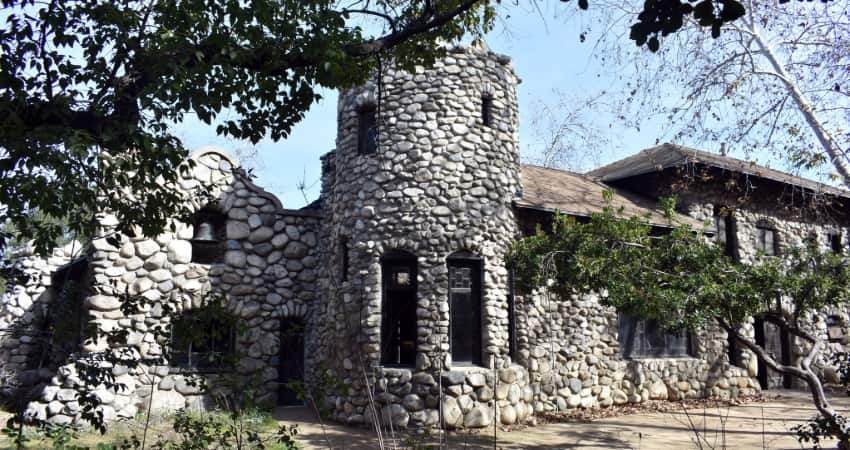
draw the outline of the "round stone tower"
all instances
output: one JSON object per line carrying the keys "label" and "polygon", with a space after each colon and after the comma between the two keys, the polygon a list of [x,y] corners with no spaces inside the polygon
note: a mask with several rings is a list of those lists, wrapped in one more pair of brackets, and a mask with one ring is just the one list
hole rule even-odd
{"label": "round stone tower", "polygon": [[523,420],[532,412],[525,399],[531,397],[526,371],[511,362],[511,322],[508,275],[504,262],[505,251],[518,234],[511,202],[520,189],[516,89],[518,82],[509,58],[478,48],[453,48],[430,69],[419,68],[413,73],[386,68],[380,82],[342,92],[339,99],[337,147],[324,158],[323,201],[329,280],[323,348],[330,373],[350,388],[334,394],[336,419],[357,423],[370,421],[376,412],[397,426],[481,427],[498,420],[505,424]]}

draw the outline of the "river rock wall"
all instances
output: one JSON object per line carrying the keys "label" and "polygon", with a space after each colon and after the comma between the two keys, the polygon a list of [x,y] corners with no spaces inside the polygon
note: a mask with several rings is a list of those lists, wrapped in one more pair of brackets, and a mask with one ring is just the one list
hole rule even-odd
{"label": "river rock wall", "polygon": [[[326,218],[322,240],[327,243],[328,292],[321,346],[328,356],[329,371],[351,388],[332,397],[333,417],[348,424],[373,421],[376,412],[397,426],[432,426],[442,421],[449,427],[482,427],[496,419],[504,423],[521,422],[530,415],[527,370],[512,363],[508,350],[508,274],[502,257],[518,232],[511,203],[519,188],[518,117],[515,88],[518,82],[508,58],[482,49],[453,48],[431,68],[407,72],[388,69],[381,80],[342,93],[339,102],[337,147],[323,159],[325,171],[322,198]],[[417,267],[415,363],[401,369],[381,365],[382,256],[398,250],[414,255]],[[449,341],[450,319],[447,258],[461,251],[480,259],[483,275],[481,302],[483,356],[481,364],[465,365],[453,363]],[[360,111],[376,109],[376,152],[367,154],[358,153]],[[490,102],[490,124],[482,116],[485,99]]]}

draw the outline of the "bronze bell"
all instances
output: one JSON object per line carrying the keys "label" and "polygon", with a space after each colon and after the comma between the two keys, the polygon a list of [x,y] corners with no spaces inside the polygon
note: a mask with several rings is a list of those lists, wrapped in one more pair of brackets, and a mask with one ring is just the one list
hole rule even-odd
{"label": "bronze bell", "polygon": [[208,222],[202,222],[196,226],[195,233],[193,239],[201,241],[215,241],[216,239],[214,231],[214,227],[212,223]]}

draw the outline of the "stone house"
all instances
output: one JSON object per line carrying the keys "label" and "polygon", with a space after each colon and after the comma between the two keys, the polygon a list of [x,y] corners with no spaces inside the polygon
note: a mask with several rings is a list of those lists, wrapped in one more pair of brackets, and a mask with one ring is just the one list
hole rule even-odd
{"label": "stone house", "polygon": [[[28,414],[54,422],[68,422],[80,417],[77,389],[82,382],[73,362],[44,353],[43,322],[96,323],[101,329],[126,331],[126,345],[143,358],[163,356],[165,364],[111,370],[125,390],[95,389],[107,420],[133,417],[150,399],[157,410],[204,406],[207,397],[186,378],[201,375],[214,387],[224,354],[239,354],[236,372],[255,381],[260,400],[271,405],[298,402],[287,382],[331,377],[346,386],[325,393],[333,417],[343,423],[366,424],[377,414],[399,426],[479,427],[520,423],[543,411],[705,396],[732,397],[788,383],[730,344],[722,330],[707,330],[697,335],[666,335],[653,326],[602,307],[593,294],[568,299],[516,294],[503,258],[510,244],[558,211],[583,218],[602,207],[602,192],[612,190],[614,204],[631,214],[647,214],[652,225],[663,228],[666,222],[655,206],[656,197],[675,191],[681,200],[678,219],[700,227],[707,222],[730,254],[747,261],[759,251],[773,254],[812,238],[836,251],[846,251],[850,226],[849,193],[731,158],[667,143],[583,175],[519,163],[517,79],[508,57],[477,49],[455,48],[432,68],[411,73],[389,70],[375,83],[340,94],[336,148],[322,157],[322,196],[300,211],[287,209],[249,178],[225,152],[210,147],[193,153],[194,168],[176,185],[196,213],[193,223],[174,222],[174,228],[153,239],[120,235],[117,244],[98,238],[81,258],[69,249],[57,250],[51,258],[24,257],[20,264],[34,277],[5,295],[0,306],[0,327],[18,330],[0,341],[0,360],[7,376],[25,384],[43,385],[39,399],[29,404]],[[228,319],[211,328],[203,343],[184,336],[207,293],[222,296]],[[795,344],[760,322],[746,330],[785,360],[796,357]],[[826,311],[810,323],[839,349],[847,319],[845,311]],[[81,352],[104,351],[108,343],[77,337],[68,341]],[[121,307],[121,293],[144,297],[140,310],[127,314]],[[151,328],[170,323],[170,339],[156,339]],[[85,289],[70,301],[63,286],[75,281]],[[103,236],[117,223],[105,213],[99,219]],[[70,315],[49,315],[61,304],[75,305]],[[229,331],[237,321],[246,332]],[[204,185],[210,197],[195,194]]]}

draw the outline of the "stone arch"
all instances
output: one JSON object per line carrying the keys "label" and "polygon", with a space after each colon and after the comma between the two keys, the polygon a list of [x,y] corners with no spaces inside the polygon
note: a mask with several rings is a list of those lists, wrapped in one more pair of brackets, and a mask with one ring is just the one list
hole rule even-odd
{"label": "stone arch", "polygon": [[[213,146],[206,146],[194,150],[188,158],[196,162],[196,168],[201,162],[205,156],[214,155],[219,158],[219,170],[223,172],[231,172],[233,179],[231,182],[238,181],[244,184],[247,190],[269,201],[274,207],[277,213],[285,211],[282,204],[278,198],[273,194],[256,185],[241,167],[238,161],[228,152],[221,148]],[[222,209],[226,213],[230,208],[235,199],[231,192],[222,195],[220,200]]]}

